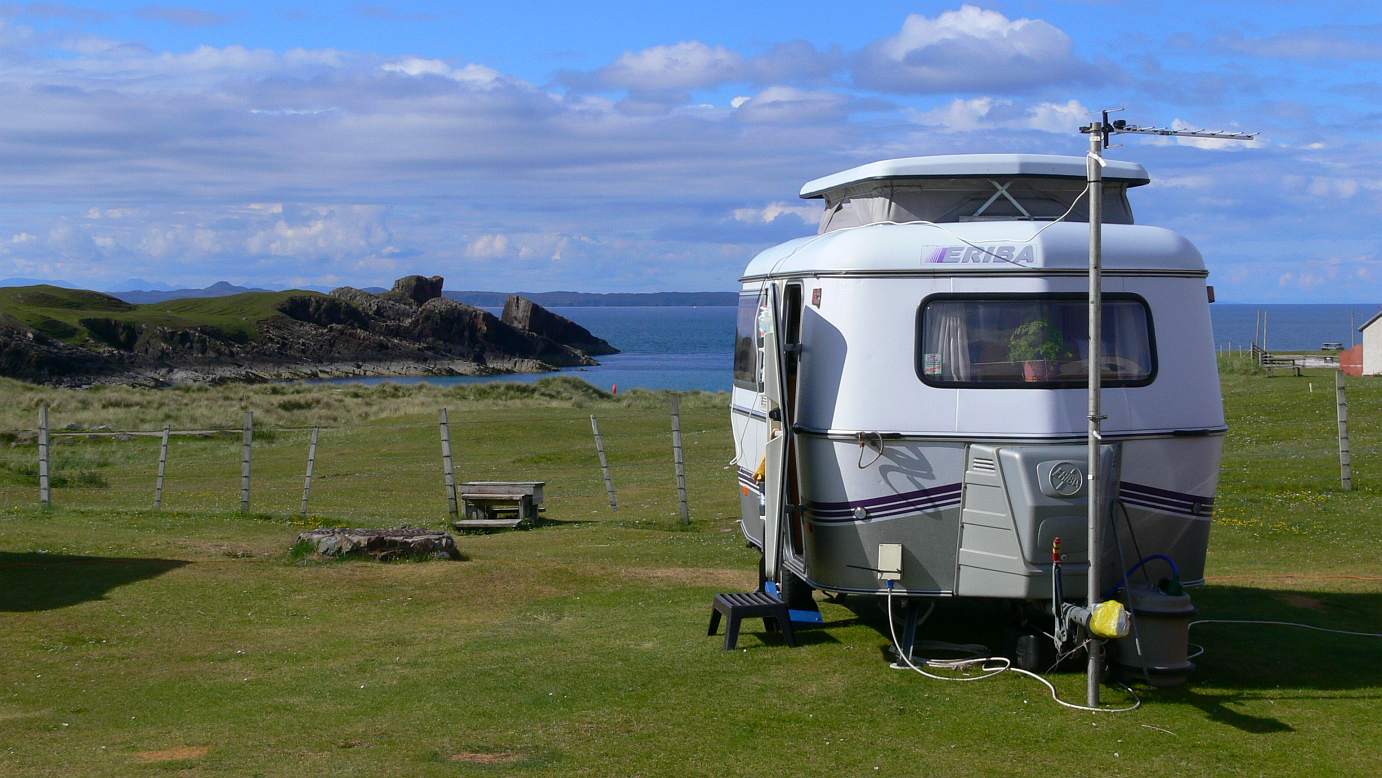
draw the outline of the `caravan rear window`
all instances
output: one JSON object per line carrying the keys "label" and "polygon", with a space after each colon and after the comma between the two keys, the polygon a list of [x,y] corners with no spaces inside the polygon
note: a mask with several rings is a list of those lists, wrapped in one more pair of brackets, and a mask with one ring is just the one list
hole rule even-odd
{"label": "caravan rear window", "polygon": [[[918,315],[917,373],[926,384],[941,387],[1000,388],[1066,388],[1086,385],[1088,378],[1088,302],[1083,295],[936,295],[925,300]],[[1102,380],[1107,387],[1140,386],[1151,382],[1156,371],[1154,335],[1148,306],[1142,298],[1127,294],[1106,294],[1103,299],[1102,339]]]}
{"label": "caravan rear window", "polygon": [[757,372],[758,355],[761,344],[757,324],[760,296],[755,294],[739,296],[736,323],[736,338],[734,350],[734,364],[733,373],[735,385],[755,391],[759,391]]}

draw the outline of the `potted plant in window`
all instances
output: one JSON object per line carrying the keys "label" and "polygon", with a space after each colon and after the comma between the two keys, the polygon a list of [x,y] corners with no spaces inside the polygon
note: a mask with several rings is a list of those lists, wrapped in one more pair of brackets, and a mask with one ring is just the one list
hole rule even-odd
{"label": "potted plant in window", "polygon": [[1060,368],[1059,360],[1071,358],[1072,353],[1067,347],[1060,331],[1052,322],[1044,319],[1037,319],[1027,322],[1016,328],[1010,338],[1009,360],[1023,363],[1023,377],[1026,382],[1042,382],[1051,380],[1058,376]]}

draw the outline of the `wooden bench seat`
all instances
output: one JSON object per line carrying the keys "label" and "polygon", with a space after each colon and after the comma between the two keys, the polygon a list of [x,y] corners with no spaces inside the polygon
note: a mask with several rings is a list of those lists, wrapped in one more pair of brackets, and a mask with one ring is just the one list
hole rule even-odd
{"label": "wooden bench seat", "polygon": [[538,522],[544,496],[545,482],[537,481],[519,482],[466,482],[459,485],[458,496],[464,507],[464,518],[452,523],[455,528],[465,530],[513,529],[525,524],[533,525]]}

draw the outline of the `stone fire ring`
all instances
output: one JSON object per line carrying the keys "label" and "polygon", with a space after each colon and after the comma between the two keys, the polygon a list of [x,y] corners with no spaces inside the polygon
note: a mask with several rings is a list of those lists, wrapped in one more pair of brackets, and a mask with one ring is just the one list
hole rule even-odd
{"label": "stone fire ring", "polygon": [[366,556],[383,561],[402,559],[440,559],[457,560],[462,558],[451,535],[445,532],[415,528],[402,527],[373,529],[347,528],[320,528],[300,533],[297,540],[299,544],[310,544],[319,555],[331,557]]}

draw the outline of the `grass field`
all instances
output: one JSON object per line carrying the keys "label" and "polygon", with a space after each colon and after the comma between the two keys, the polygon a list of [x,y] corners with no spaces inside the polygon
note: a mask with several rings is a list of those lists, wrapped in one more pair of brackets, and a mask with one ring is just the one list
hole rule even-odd
{"label": "grass field", "polygon": [[43,285],[23,287],[0,288],[0,310],[21,323],[57,340],[83,345],[99,342],[109,344],[110,328],[100,326],[101,321],[182,329],[213,328],[236,340],[247,341],[257,336],[259,322],[280,315],[278,305],[292,296],[319,294],[305,291],[251,292],[216,298],[189,298],[151,304],[134,305],[102,293]]}
{"label": "grass field", "polygon": [[[638,392],[617,399],[559,379],[532,387],[244,386],[189,390],[46,390],[5,382],[0,430],[31,428],[39,403],[52,404],[53,423],[137,429],[233,427],[248,407],[263,428],[324,424],[310,519],[297,519],[306,432],[261,430],[256,436],[254,514],[238,516],[239,439],[235,434],[174,439],[164,511],[151,511],[157,440],[65,438],[55,446],[55,509],[38,511],[33,445],[21,434],[0,449],[0,774],[398,774],[669,775],[692,774],[910,775],[1034,772],[1234,774],[1374,774],[1382,758],[1382,641],[1274,627],[1203,626],[1194,635],[1208,649],[1190,686],[1140,691],[1145,705],[1129,715],[1084,714],[1055,706],[1035,682],[1011,674],[971,684],[942,684],[886,668],[886,623],[876,607],[822,603],[828,625],[794,650],[748,625],[735,653],[703,634],[713,593],[753,587],[755,558],[737,535],[735,480],[724,395],[693,395],[682,399],[693,526],[678,526],[665,396]],[[1338,491],[1332,377],[1265,378],[1242,371],[1224,375],[1230,433],[1210,550],[1208,587],[1193,593],[1203,617],[1279,619],[1368,632],[1382,628],[1382,381],[1351,383],[1356,489]],[[441,525],[445,515],[435,411],[449,407],[461,479],[547,479],[550,524],[532,531],[457,538],[466,561],[404,564],[293,562],[287,550],[302,527],[320,523]],[[928,622],[926,637],[967,641],[992,638],[992,626],[950,609]],[[607,507],[590,437],[589,414],[599,415],[620,497],[617,515]],[[1083,677],[1062,673],[1052,679],[1067,698],[1080,699]]]}

